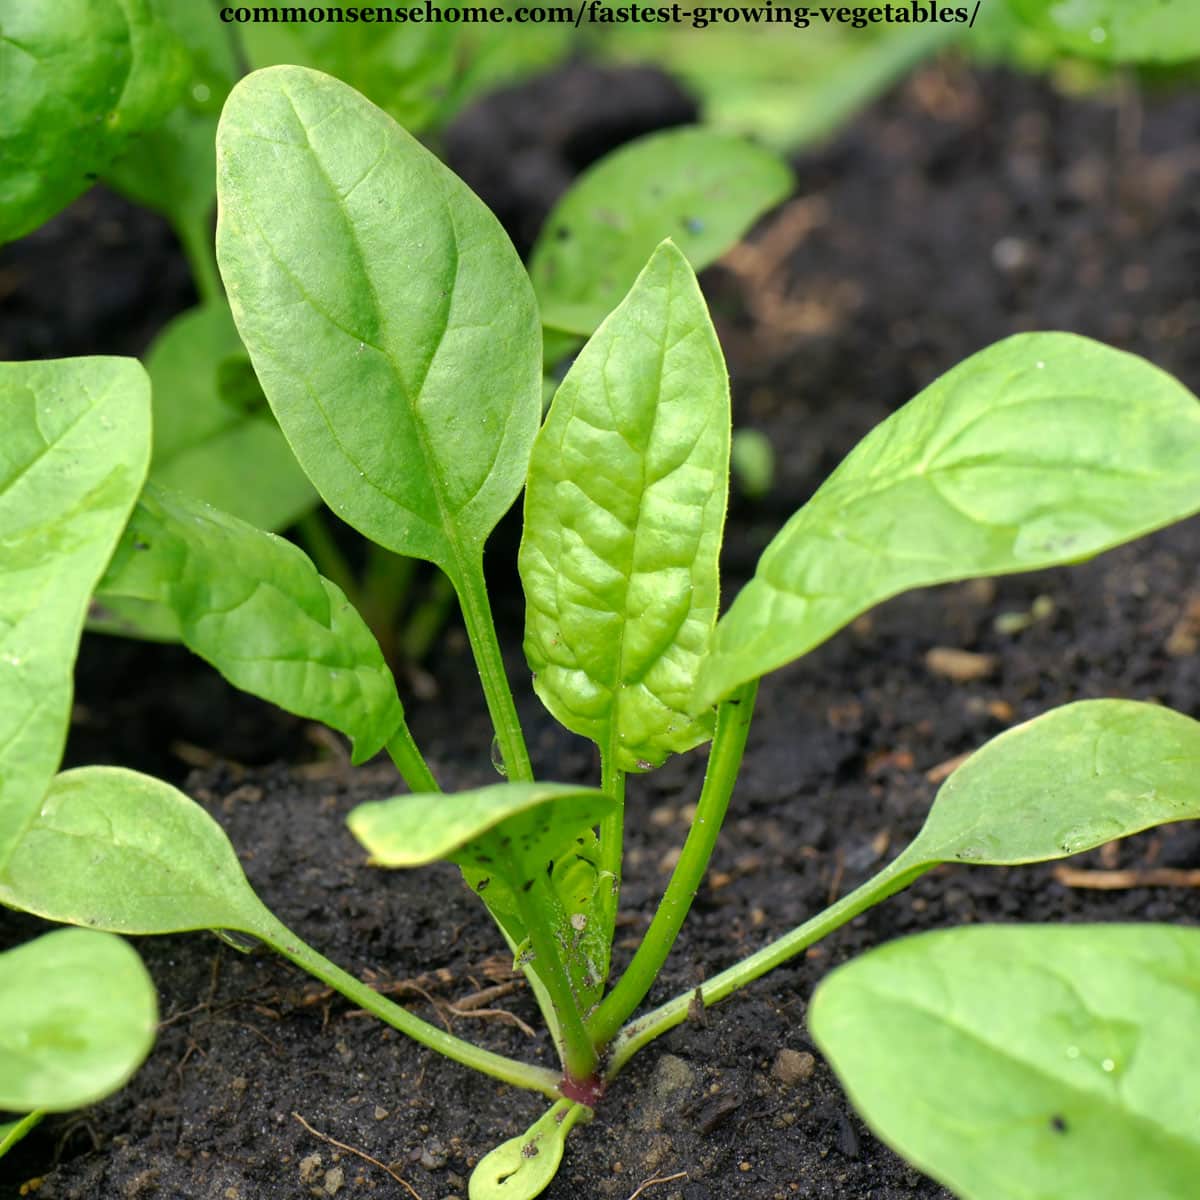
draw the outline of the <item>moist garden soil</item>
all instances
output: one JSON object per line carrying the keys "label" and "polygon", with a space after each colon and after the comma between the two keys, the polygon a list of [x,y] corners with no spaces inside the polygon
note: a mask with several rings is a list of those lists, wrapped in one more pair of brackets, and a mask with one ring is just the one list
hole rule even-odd
{"label": "moist garden soil", "polygon": [[[1200,389],[1200,102],[1195,98],[1063,97],[1038,81],[944,64],[923,70],[824,148],[797,159],[798,195],[705,280],[732,367],[736,423],[767,432],[778,456],[776,488],[761,506],[735,497],[727,538],[725,594],[732,596],[772,532],[869,428],[967,353],[1018,329],[1069,328],[1142,353]],[[1200,525],[1194,520],[1073,569],[931,589],[892,600],[763,686],[742,777],[709,876],[652,1000],[665,1000],[781,934],[876,871],[916,833],[948,763],[1012,724],[1069,700],[1107,695],[1151,699],[1200,715]],[[162,1027],[150,1059],[126,1090],[92,1109],[50,1119],[0,1165],[0,1194],[71,1200],[290,1200],[301,1196],[465,1198],[471,1165],[494,1144],[524,1130],[544,1104],[421,1050],[278,960],[198,934],[137,941],[160,990]],[[805,1031],[807,997],[829,968],[897,935],[981,921],[1196,921],[1200,896],[1186,887],[1130,886],[1156,868],[1200,869],[1200,826],[1180,824],[1067,863],[1072,870],[1132,873],[1063,877],[1062,864],[1013,870],[943,867],[750,988],[653,1043],[612,1087],[592,1124],[576,1129],[548,1198],[903,1200],[948,1196],[881,1145],[854,1115]],[[227,830],[259,895],[306,940],[426,1016],[504,1053],[550,1063],[533,1004],[484,912],[447,865],[412,873],[372,871],[342,823],[353,804],[397,789],[390,765],[349,770],[336,744],[223,685],[179,650],[87,640],[69,761],[119,761],[179,780]],[[153,327],[189,301],[186,280],[162,227],[98,192],[0,261],[8,356],[141,350]],[[635,947],[685,832],[704,766],[701,752],[630,782],[628,855],[617,943],[618,967]],[[438,694],[409,704],[414,731],[447,789],[491,780],[490,734],[462,632],[452,627],[426,667]],[[518,652],[521,600],[511,566],[518,530],[506,521],[490,547],[496,605],[535,761],[544,778],[595,778],[594,750],[558,731],[529,694]],[[564,145],[560,106],[540,102],[547,145]],[[70,279],[76,265],[98,293],[84,316]],[[2,926],[6,942],[35,933],[37,922],[10,915]],[[1081,879],[1122,884],[1106,891],[1078,886]],[[70,325],[42,327],[65,306]]]}

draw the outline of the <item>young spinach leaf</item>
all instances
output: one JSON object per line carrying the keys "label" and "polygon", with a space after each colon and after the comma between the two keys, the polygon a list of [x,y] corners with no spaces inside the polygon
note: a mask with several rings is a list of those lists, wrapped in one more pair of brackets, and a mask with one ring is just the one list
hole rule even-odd
{"label": "young spinach leaf", "polygon": [[301,67],[274,67],[247,76],[230,94],[218,132],[218,255],[235,319],[275,414],[305,470],[334,512],[368,536],[398,553],[434,561],[459,585],[478,563],[486,537],[520,491],[540,414],[540,329],[531,288],[514,250],[495,219],[463,184],[383,112],[337,80]]}
{"label": "young spinach leaf", "polygon": [[0,365],[0,527],[4,569],[0,574],[0,870],[36,809],[60,761],[70,715],[74,659],[91,592],[107,563],[144,480],[150,453],[150,399],[147,375],[134,360],[114,358],[85,358]]}
{"label": "young spinach leaf", "polygon": [[519,565],[527,599],[525,650],[539,696],[563,725],[596,741],[610,764],[624,771],[648,769],[712,736],[711,714],[690,717],[697,674],[710,645],[718,603],[718,558],[726,505],[730,430],[728,381],[719,345],[691,267],[682,253],[668,241],[658,248],[626,298],[585,347],[558,390],[530,463]]}
{"label": "young spinach leaf", "polygon": [[404,715],[390,670],[364,621],[336,586],[321,576],[298,547],[191,498],[148,483],[97,593],[102,602],[112,597],[155,603],[175,614],[183,642],[241,689],[346,733],[354,743],[354,762],[361,762],[380,751],[404,723]]}
{"label": "young spinach leaf", "polygon": [[153,391],[154,433],[150,478],[164,487],[181,491],[262,529],[282,530],[314,507],[317,496],[269,411],[242,404],[221,387],[223,369],[229,379],[227,363],[244,359],[244,350],[227,305],[220,302],[195,308],[174,319],[153,343],[145,360]]}
{"label": "young spinach leaf", "polygon": [[1191,1194],[1200,1170],[1200,1137],[1193,1117],[1200,1103],[1200,1081],[1194,1068],[1200,1012],[1200,930],[1146,926],[982,927],[929,933],[887,945],[839,968],[818,987],[809,1010],[809,1026],[859,1111],[882,1139],[966,1200],[1008,1200],[1016,1196],[1053,1196],[1057,1200],[1171,1200]]}
{"label": "young spinach leaf", "polygon": [[1068,5],[1056,0],[1007,0],[1008,5],[1023,20],[1067,52],[1118,63],[1180,63],[1200,58],[1200,12],[1191,0],[1156,0],[1152,3],[1130,3],[1126,0],[1073,0]]}
{"label": "young spinach leaf", "polygon": [[1003,574],[1080,561],[1200,510],[1200,402],[1175,379],[1140,359],[1072,334],[1018,334],[976,354],[945,374],[866,437],[765,549],[753,578],[718,624],[713,653],[702,668],[698,701],[709,704],[744,683],[807,653],[867,608],[904,590],[979,575]]}
{"label": "young spinach leaf", "polygon": [[665,238],[673,238],[697,271],[710,264],[736,242],[758,217],[789,194],[794,181],[787,165],[774,154],[739,137],[702,128],[672,129],[643,137],[604,157],[574,184],[547,219],[531,256],[530,273],[546,326],[581,335],[591,334],[627,293],[652,251]]}
{"label": "young spinach leaf", "polygon": [[124,941],[114,935],[81,930],[58,930],[0,954],[0,1108],[15,1112],[68,1110],[94,1102],[122,1086],[144,1060],[153,1042],[157,1025],[157,999],[154,984],[136,952]]}
{"label": "young spinach leaf", "polygon": [[469,1200],[527,1200],[540,1194],[552,1181],[562,1160],[566,1136],[581,1119],[591,1119],[588,1108],[567,1099],[558,1101],[524,1133],[497,1146],[480,1160],[470,1178]]}
{"label": "young spinach leaf", "polygon": [[0,109],[5,117],[0,139],[0,243],[13,240],[38,226],[90,186],[97,174],[119,153],[130,137],[161,120],[180,95],[185,83],[187,55],[162,17],[164,0],[59,0],[55,3],[8,4],[4,13],[4,36],[0,41]]}

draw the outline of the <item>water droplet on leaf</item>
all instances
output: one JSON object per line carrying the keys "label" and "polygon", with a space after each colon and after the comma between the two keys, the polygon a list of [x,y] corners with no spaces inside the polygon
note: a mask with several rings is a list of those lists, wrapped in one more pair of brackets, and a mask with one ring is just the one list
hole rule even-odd
{"label": "water droplet on leaf", "polygon": [[504,761],[500,743],[498,736],[493,738],[491,746],[491,761],[494,768],[498,774],[506,778],[508,775],[508,771]]}

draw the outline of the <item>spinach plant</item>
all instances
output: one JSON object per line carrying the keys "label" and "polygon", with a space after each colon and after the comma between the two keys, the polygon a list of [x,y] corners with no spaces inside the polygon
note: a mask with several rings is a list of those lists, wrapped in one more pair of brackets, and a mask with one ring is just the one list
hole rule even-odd
{"label": "spinach plant", "polygon": [[[155,604],[170,613],[182,640],[238,686],[346,733],[356,763],[386,749],[411,792],[356,808],[349,825],[376,863],[397,868],[450,859],[491,914],[535,995],[561,1062],[560,1071],[515,1061],[445,1033],[372,990],[286,929],[252,891],[224,834],[198,806],[169,785],[121,768],[80,767],[51,778],[63,728],[21,722],[43,708],[43,679],[61,716],[81,610],[28,617],[52,628],[9,711],[8,761],[0,827],[0,901],[54,920],[130,935],[208,928],[250,934],[421,1044],[553,1103],[541,1120],[482,1159],[470,1183],[473,1200],[536,1196],[554,1175],[570,1128],[590,1115],[632,1054],[704,1004],[716,1003],[941,862],[1008,863],[1058,858],[1167,820],[1200,815],[1180,756],[1198,752],[1195,724],[1149,705],[1102,700],[1061,708],[996,738],[945,784],[918,839],[870,882],[697,989],[637,1016],[702,880],[738,775],[760,676],[808,652],[873,604],[910,587],[1078,561],[1200,510],[1200,404],[1178,382],[1137,358],[1069,334],[1026,334],[992,345],[954,368],[866,437],[766,549],[754,578],[719,620],[719,563],[729,465],[729,391],[721,350],[687,256],[664,241],[577,356],[542,423],[542,321],[532,284],[493,216],[437,159],[349,86],[305,68],[272,67],[233,88],[218,129],[219,263],[238,330],[273,412],[307,478],[335,513],[380,546],[440,566],[458,595],[507,780],[445,796],[411,735],[386,662],[360,615],[297,547],[203,503],[148,483],[97,588],[97,597]],[[695,819],[663,897],[631,962],[610,981],[621,872],[626,778],[711,741]],[[536,780],[503,662],[483,577],[484,543],[523,487],[525,527],[518,563],[527,601],[525,648],[538,696],[565,727],[597,743],[601,786]],[[14,427],[32,439],[41,410],[14,400]],[[90,558],[69,593],[90,590],[98,572]],[[33,626],[5,642],[18,659],[32,643]]]}

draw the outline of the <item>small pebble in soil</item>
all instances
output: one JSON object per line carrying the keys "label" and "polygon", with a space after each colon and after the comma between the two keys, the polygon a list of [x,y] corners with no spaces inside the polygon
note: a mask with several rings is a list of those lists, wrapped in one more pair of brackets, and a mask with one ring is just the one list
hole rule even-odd
{"label": "small pebble in soil", "polygon": [[301,1182],[306,1183],[312,1182],[321,1168],[322,1162],[322,1155],[314,1153],[303,1158],[299,1164],[299,1174]]}
{"label": "small pebble in soil", "polygon": [[772,1067],[772,1075],[785,1086],[792,1087],[811,1077],[815,1069],[815,1057],[810,1053],[785,1048],[778,1051]]}

